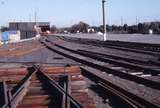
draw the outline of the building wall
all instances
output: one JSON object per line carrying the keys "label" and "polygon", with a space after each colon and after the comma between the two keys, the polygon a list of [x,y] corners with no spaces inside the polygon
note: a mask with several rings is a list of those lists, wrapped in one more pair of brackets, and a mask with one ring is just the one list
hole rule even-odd
{"label": "building wall", "polygon": [[34,31],[21,31],[20,35],[21,33],[20,38],[22,39],[26,39],[30,38],[35,37],[37,33]]}
{"label": "building wall", "polygon": [[50,30],[50,23],[48,22],[36,22],[38,23],[32,22],[10,22],[9,25],[9,29],[12,30],[20,30],[20,38],[23,39],[31,38],[36,36],[35,24],[36,25],[37,23],[38,26],[46,28],[47,26]]}
{"label": "building wall", "polygon": [[[30,31],[34,30],[34,26],[37,24],[35,22],[10,22],[9,25],[9,29],[12,30],[21,30],[26,31],[24,30]],[[43,27],[43,26],[46,27],[46,26],[50,27],[50,23],[48,22],[37,22],[37,23],[38,26]]]}

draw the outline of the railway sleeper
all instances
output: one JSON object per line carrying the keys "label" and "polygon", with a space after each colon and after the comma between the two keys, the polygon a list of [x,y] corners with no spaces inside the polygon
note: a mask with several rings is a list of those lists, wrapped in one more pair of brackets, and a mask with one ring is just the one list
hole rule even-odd
{"label": "railway sleeper", "polygon": [[[45,45],[46,45],[47,48],[59,54],[74,60],[81,63],[92,67],[98,69],[102,71],[104,71],[110,74],[112,74],[116,76],[118,76],[125,79],[136,82],[137,83],[142,84],[146,86],[150,87],[154,89],[160,90],[160,83],[159,83],[155,81],[150,80],[140,77],[126,73],[119,71],[111,69],[101,65],[97,64],[94,63],[83,59],[78,57],[79,56],[81,55],[71,55],[70,51],[71,52],[73,52],[71,49],[62,49],[64,48],[60,49],[59,47],[55,47],[55,45],[53,49],[53,47],[54,43],[49,44],[43,41],[40,41]],[[77,51],[74,51],[74,53],[75,52]]]}

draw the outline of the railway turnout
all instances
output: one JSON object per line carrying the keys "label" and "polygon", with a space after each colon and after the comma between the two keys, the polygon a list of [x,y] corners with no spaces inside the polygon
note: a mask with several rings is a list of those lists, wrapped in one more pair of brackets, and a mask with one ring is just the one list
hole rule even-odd
{"label": "railway turnout", "polygon": [[[69,76],[65,73],[64,75],[56,76],[56,69],[52,69],[48,68],[47,72],[43,72],[45,71],[41,68],[42,67],[36,66],[29,68],[29,70],[25,77],[15,86],[11,89],[8,89],[7,85],[5,81],[1,82],[0,88],[1,92],[1,98],[0,100],[4,100],[2,101],[1,102],[1,107],[4,108],[29,108],[27,107],[34,108],[54,108],[52,107],[61,108],[84,108],[84,106],[89,108],[93,108],[93,104],[91,104],[92,100],[86,100],[87,103],[83,102],[82,103],[84,104],[78,103],[80,102],[75,99],[74,98],[81,98],[79,97],[78,97],[79,92],[73,94],[78,96],[75,96],[74,97],[69,94],[68,77]],[[78,71],[78,68],[71,67],[70,69],[66,69],[66,72],[69,71],[72,73],[74,73],[74,71]],[[59,70],[58,74],[59,73],[63,72],[63,69],[61,68],[57,68],[57,70]],[[51,74],[52,71],[55,74]],[[49,73],[48,75],[46,74],[48,72]],[[58,82],[59,79],[59,84]]]}
{"label": "railway turnout", "polygon": [[[157,58],[159,58],[159,46],[157,45],[140,44],[134,43],[133,44],[125,42],[114,42],[110,41],[102,43],[96,40],[93,41],[89,40],[82,40],[55,36],[54,38],[47,37],[43,37],[39,39],[37,43],[37,47],[42,47],[41,50],[46,49],[53,53],[49,59],[53,59],[54,62],[40,61],[42,62],[34,61],[1,61],[1,63],[23,64],[23,66],[16,68],[0,68],[0,108],[103,108],[160,108],[160,79],[159,81],[160,74],[159,61]],[[130,56],[122,55],[128,51],[133,55]],[[117,55],[113,52],[116,51],[121,52],[121,54]],[[106,52],[107,48],[114,50]],[[65,60],[70,60],[70,62],[65,62]],[[144,55],[146,57],[139,59]],[[97,102],[97,100],[100,101],[102,100],[102,102]],[[155,58],[154,60],[149,60],[153,58]],[[149,57],[149,59],[145,59],[145,58]],[[138,56],[134,55],[138,54]]]}
{"label": "railway turnout", "polygon": [[[117,96],[121,98],[123,100],[131,106],[129,107],[138,108],[156,107],[158,108],[158,106],[147,100],[133,93],[127,91],[120,87],[115,86],[115,85],[111,86],[113,84],[109,83],[106,84],[107,79],[106,81],[102,80],[102,78],[98,78],[98,75],[104,74],[102,72],[104,72],[110,75],[117,76],[123,79],[137,83],[139,85],[143,85],[146,87],[153,88],[151,89],[159,90],[160,84],[158,81],[154,81],[149,79],[132,73],[132,72],[137,73],[140,71],[142,72],[143,76],[145,76],[145,74],[150,74],[150,76],[159,76],[159,70],[153,70],[149,68],[146,68],[146,66],[140,65],[130,64],[132,63],[121,62],[114,60],[102,57],[97,55],[93,53],[89,53],[78,49],[79,50],[74,50],[70,48],[62,46],[59,44],[58,44],[46,39],[41,41],[46,47],[53,51],[66,57],[74,60],[81,63],[93,68],[96,69],[100,70],[99,73],[100,74],[95,75],[94,76],[92,72],[92,76],[96,82],[96,84],[100,86],[107,91],[109,90],[110,91]],[[107,66],[108,62],[111,65]],[[131,73],[125,71],[127,70],[131,72]],[[89,71],[85,71],[86,74]],[[102,62],[97,62],[97,61],[101,61]],[[83,71],[81,72],[84,72],[84,70],[82,69]],[[114,88],[113,86],[114,86],[116,87]]]}

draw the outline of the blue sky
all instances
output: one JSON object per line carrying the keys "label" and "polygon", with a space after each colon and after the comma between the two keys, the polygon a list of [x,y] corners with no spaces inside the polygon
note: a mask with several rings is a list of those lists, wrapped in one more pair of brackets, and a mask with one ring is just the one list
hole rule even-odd
{"label": "blue sky", "polygon": [[[0,0],[0,25],[7,25],[9,21],[29,21],[29,17],[30,15],[33,22],[34,20],[34,13],[36,10],[38,18],[38,21],[50,21],[51,23],[56,25],[60,27],[67,26],[69,26],[80,21],[84,21],[90,24],[91,25],[99,25],[102,23],[101,4],[101,0]],[[120,25],[121,23],[122,15],[123,17],[123,23],[134,24],[136,23],[136,15],[138,19],[138,21],[142,22],[153,21],[153,20],[160,21],[160,0],[107,0],[106,5],[106,15],[107,23],[110,24],[115,24]]]}

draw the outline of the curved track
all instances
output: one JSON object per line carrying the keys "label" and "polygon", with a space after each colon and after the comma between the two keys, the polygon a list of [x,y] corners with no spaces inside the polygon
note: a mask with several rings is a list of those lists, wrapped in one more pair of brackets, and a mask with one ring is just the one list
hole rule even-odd
{"label": "curved track", "polygon": [[[137,83],[142,84],[146,86],[150,87],[154,89],[160,90],[159,86],[160,84],[159,82],[157,82],[134,75],[119,71],[120,70],[112,69],[103,65],[98,64],[92,62],[94,61],[90,61],[91,59],[87,60],[86,58],[91,58],[93,59],[92,60],[96,59],[88,55],[80,53],[80,52],[67,48],[63,46],[58,45],[54,43],[49,40],[42,40],[41,42],[49,49],[55,52],[64,56],[72,59],[83,64],[87,65],[87,66],[95,68],[101,71],[104,71],[110,74],[112,74],[121,78],[136,82]],[[120,87],[108,82],[106,82],[108,81],[99,77],[99,76],[101,73],[95,75],[92,71],[91,75],[94,76],[94,80],[99,82],[96,83],[104,89],[106,89],[110,91],[117,96],[129,104],[130,104],[131,108],[148,108],[152,107],[155,108],[159,108],[157,105],[153,104],[150,102],[142,98],[138,97],[135,95],[125,90]],[[83,72],[85,71],[82,68]],[[153,71],[154,75],[155,75],[155,73]],[[109,87],[110,89],[110,90],[108,89]],[[88,73],[90,73],[89,71]],[[86,72],[87,74],[87,71]]]}

